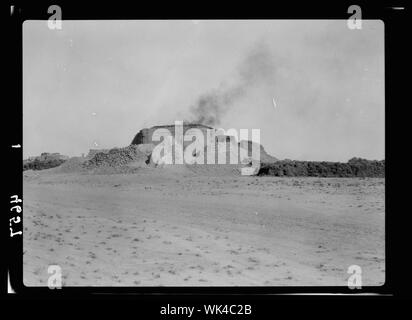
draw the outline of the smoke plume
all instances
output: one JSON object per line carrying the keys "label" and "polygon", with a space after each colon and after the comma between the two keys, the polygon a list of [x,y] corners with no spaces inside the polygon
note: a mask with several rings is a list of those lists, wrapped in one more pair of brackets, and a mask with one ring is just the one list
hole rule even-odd
{"label": "smoke plume", "polygon": [[271,84],[274,78],[274,65],[271,53],[268,47],[264,44],[260,43],[251,50],[236,70],[235,74],[236,78],[235,82],[228,87],[224,87],[222,82],[218,88],[201,95],[190,109],[191,113],[191,122],[196,123],[213,126],[219,125],[222,118],[236,102],[238,102],[248,94],[252,88],[258,88],[266,84]]}

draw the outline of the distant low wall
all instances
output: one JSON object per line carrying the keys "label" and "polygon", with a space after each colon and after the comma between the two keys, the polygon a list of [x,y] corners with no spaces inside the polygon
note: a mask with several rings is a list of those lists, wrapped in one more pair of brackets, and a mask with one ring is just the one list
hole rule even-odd
{"label": "distant low wall", "polygon": [[313,177],[372,177],[385,178],[385,160],[378,161],[374,160],[369,160],[357,158],[353,158],[346,163],[334,162],[323,162],[301,161],[284,160],[271,163],[262,163],[258,175],[282,176]]}
{"label": "distant low wall", "polygon": [[91,158],[98,153],[107,153],[111,150],[109,149],[90,149],[87,155],[87,158]]}

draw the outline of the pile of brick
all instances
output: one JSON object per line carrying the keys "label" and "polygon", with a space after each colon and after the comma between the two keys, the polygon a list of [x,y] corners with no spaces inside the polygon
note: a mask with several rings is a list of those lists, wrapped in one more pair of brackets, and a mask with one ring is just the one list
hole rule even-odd
{"label": "pile of brick", "polygon": [[86,161],[83,165],[86,169],[91,169],[103,167],[111,167],[116,168],[124,166],[132,162],[139,161],[146,162],[148,158],[147,154],[141,151],[138,145],[132,145],[122,148],[116,148],[112,149],[107,152],[100,152],[95,154],[90,160]]}
{"label": "pile of brick", "polygon": [[313,177],[362,177],[385,178],[385,160],[370,160],[358,158],[352,158],[347,163],[335,162],[330,162],[302,161],[284,160],[271,163],[262,163],[258,175],[280,176]]}

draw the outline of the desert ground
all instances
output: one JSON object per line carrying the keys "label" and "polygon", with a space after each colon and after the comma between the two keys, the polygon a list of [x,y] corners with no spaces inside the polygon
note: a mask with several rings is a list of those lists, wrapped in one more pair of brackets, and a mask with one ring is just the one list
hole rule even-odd
{"label": "desert ground", "polygon": [[23,216],[24,234],[23,238],[24,282],[25,286],[47,286],[49,265],[58,265],[62,268],[63,286],[347,286],[349,265],[359,265],[362,269],[362,286],[379,286],[385,283],[385,210],[384,206],[385,180],[380,178],[303,178],[260,176],[242,176],[198,166],[191,167],[175,166],[171,168],[142,168],[131,174],[54,173],[50,170],[24,171]]}

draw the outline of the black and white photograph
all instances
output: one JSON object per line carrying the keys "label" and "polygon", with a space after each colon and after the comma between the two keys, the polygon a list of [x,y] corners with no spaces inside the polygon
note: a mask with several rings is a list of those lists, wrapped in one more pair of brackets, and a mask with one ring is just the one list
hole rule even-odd
{"label": "black and white photograph", "polygon": [[161,287],[200,287],[381,286],[385,283],[385,103],[384,23],[380,20],[362,20],[360,29],[345,20],[150,20],[63,20],[53,24],[48,21],[26,20],[22,26],[23,172],[23,282],[26,287]]}

